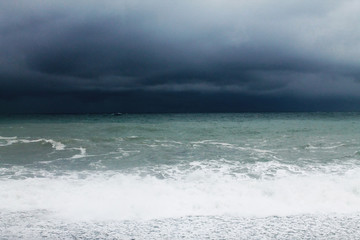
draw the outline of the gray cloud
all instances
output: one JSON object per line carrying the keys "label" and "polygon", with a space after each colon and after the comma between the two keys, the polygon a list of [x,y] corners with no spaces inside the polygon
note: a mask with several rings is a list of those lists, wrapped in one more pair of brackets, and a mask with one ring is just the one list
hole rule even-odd
{"label": "gray cloud", "polygon": [[[360,3],[351,0],[341,1],[336,0],[308,1],[263,0],[247,1],[243,0],[175,1],[154,0],[148,1],[78,1],[74,3],[60,1],[4,1],[0,3],[0,99],[14,100],[30,96],[34,98],[56,97],[84,102],[87,96],[115,99],[113,94],[120,96],[132,94],[141,100],[140,93],[145,96],[157,94],[169,97],[181,94],[200,98],[205,94],[207,99],[227,96],[261,103],[260,99],[286,99],[290,98],[325,101],[351,98],[354,103],[360,99],[359,69],[360,49],[360,32],[358,28]],[[281,107],[281,101],[274,100]],[[160,101],[153,100],[155,105]]]}

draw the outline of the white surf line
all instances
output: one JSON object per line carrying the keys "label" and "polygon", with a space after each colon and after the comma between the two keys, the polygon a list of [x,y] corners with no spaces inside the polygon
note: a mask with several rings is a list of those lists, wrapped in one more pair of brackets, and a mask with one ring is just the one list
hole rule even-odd
{"label": "white surf line", "polygon": [[86,152],[86,148],[80,147],[78,148],[70,148],[72,149],[79,150],[80,152],[79,154],[75,154],[75,155],[71,157],[71,159],[75,159],[82,158],[87,156]]}
{"label": "white surf line", "polygon": [[34,143],[41,142],[50,143],[55,150],[64,150],[66,146],[62,143],[51,139],[44,139],[44,138],[29,140],[31,139],[19,139],[16,137],[1,137],[0,135],[0,139],[3,139],[7,141],[7,143],[5,144],[1,144],[0,146],[8,146],[17,143]]}

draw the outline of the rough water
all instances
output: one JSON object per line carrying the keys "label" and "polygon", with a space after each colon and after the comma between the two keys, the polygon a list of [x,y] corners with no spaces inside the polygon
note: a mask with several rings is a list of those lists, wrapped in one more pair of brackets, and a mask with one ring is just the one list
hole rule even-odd
{"label": "rough water", "polygon": [[261,114],[212,114],[112,115],[28,115],[0,117],[0,239],[191,239],[360,239],[360,117],[359,113],[265,113]]}

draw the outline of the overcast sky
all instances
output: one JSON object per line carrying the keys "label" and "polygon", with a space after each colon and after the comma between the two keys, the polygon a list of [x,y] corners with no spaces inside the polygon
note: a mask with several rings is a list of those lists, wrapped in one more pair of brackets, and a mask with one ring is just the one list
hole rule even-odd
{"label": "overcast sky", "polygon": [[158,112],[230,112],[253,111],[360,111],[360,1],[356,0],[251,0],[184,0],[180,1],[158,0],[105,0],[101,1],[83,0],[74,1],[62,0],[0,1],[0,113],[15,112]]}

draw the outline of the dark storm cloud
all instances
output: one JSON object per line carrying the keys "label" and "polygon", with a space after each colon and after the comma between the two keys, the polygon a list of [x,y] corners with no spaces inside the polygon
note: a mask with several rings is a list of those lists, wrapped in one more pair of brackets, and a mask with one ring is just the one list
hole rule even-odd
{"label": "dark storm cloud", "polygon": [[[78,1],[74,3],[63,1],[19,1],[4,1],[0,3],[0,102],[4,113],[13,107],[22,111],[21,106],[32,101],[32,108],[47,111],[56,105],[58,111],[75,111],[81,106],[89,111],[109,110],[144,111],[146,103],[155,111],[164,111],[175,108],[179,111],[202,109],[221,111],[221,107],[217,108],[215,102],[219,103],[224,111],[277,110],[291,110],[289,103],[293,104],[293,110],[308,109],[300,106],[317,102],[320,110],[327,104],[334,106],[337,101],[353,107],[360,97],[359,59],[360,55],[360,32],[358,28],[360,4],[356,1],[314,1],[257,0],[253,1],[217,0],[171,1],[157,0],[145,1]],[[67,106],[71,101],[74,109]],[[273,107],[265,106],[271,102]],[[58,103],[66,105],[59,108]]]}

